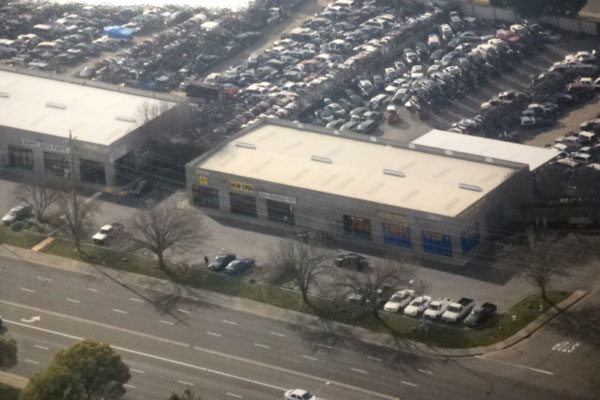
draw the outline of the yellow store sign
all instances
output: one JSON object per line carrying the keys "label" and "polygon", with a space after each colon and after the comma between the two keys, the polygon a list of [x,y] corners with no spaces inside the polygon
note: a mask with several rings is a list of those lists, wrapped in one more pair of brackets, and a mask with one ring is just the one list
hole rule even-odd
{"label": "yellow store sign", "polygon": [[247,192],[254,192],[254,190],[253,185],[245,183],[239,182],[232,182],[234,181],[230,182],[230,186],[232,190]]}
{"label": "yellow store sign", "polygon": [[206,176],[199,176],[199,185],[206,186],[208,185],[208,177]]}

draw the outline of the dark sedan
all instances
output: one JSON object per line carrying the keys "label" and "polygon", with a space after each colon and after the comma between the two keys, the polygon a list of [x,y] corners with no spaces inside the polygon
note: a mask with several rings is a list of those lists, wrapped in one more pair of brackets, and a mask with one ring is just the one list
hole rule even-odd
{"label": "dark sedan", "polygon": [[235,260],[236,260],[236,256],[233,254],[220,254],[208,265],[208,269],[212,271],[218,271],[218,272],[222,271],[226,268],[228,264]]}
{"label": "dark sedan", "polygon": [[255,266],[255,259],[245,258],[247,259],[241,259],[232,261],[226,266],[224,270],[225,274],[233,276],[236,275],[241,275],[245,273],[251,269]]}
{"label": "dark sedan", "polygon": [[346,253],[348,254],[343,254],[336,257],[334,261],[335,266],[346,268],[354,268],[360,271],[368,267],[368,260],[364,257],[360,255],[353,253]]}

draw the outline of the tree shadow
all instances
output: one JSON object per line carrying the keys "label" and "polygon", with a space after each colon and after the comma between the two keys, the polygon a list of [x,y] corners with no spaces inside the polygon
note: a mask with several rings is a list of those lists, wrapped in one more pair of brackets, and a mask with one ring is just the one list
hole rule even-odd
{"label": "tree shadow", "polygon": [[572,309],[550,322],[550,327],[556,331],[563,335],[586,343],[596,348],[600,347],[600,309],[589,305],[574,310]]}

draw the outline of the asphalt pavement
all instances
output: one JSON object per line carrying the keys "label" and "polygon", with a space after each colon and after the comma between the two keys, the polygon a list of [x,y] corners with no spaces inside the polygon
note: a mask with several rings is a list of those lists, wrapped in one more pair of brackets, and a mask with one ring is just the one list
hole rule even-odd
{"label": "asphalt pavement", "polygon": [[[563,399],[562,389],[549,386],[546,380],[558,378],[562,372],[542,370],[537,362],[512,368],[513,356],[509,355],[500,362],[482,358],[453,359],[417,356],[406,351],[397,351],[363,344],[354,339],[258,315],[243,313],[229,308],[180,300],[176,292],[163,293],[126,284],[101,273],[86,275],[12,259],[0,258],[0,308],[10,335],[19,342],[19,365],[12,371],[29,376],[43,368],[56,350],[66,347],[82,338],[90,338],[111,344],[131,367],[133,377],[128,386],[128,399],[165,399],[170,392],[192,387],[209,398],[280,399],[285,388],[300,387],[316,392],[321,389],[320,396],[326,399],[436,399],[440,398],[547,399]],[[569,398],[587,398],[566,382],[564,387],[578,395]]]}

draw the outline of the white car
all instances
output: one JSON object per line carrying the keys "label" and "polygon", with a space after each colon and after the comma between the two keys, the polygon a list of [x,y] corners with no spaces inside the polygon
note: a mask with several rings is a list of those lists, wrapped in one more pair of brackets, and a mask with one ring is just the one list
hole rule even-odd
{"label": "white car", "polygon": [[430,296],[420,296],[411,301],[411,302],[404,310],[404,314],[408,316],[412,316],[414,317],[420,315],[428,307],[432,300]]}
{"label": "white car", "polygon": [[306,391],[302,389],[291,389],[293,390],[289,390],[284,393],[284,400],[317,400],[317,397]]}
{"label": "white car", "polygon": [[414,297],[415,292],[411,289],[405,289],[397,292],[392,295],[389,300],[385,303],[384,307],[384,311],[393,312],[398,312],[408,305],[409,303]]}
{"label": "white car", "polygon": [[452,301],[451,299],[442,297],[435,300],[430,303],[428,308],[424,311],[424,318],[432,320],[435,320],[441,317],[441,316],[446,310],[448,306]]}
{"label": "white car", "polygon": [[119,224],[114,223],[116,224],[108,224],[101,227],[98,232],[97,232],[92,236],[92,240],[95,244],[102,245],[106,244],[107,240],[112,235],[119,225]]}
{"label": "white car", "polygon": [[419,79],[424,77],[424,72],[423,66],[419,65],[416,65],[412,67],[411,72],[411,78],[414,79]]}

